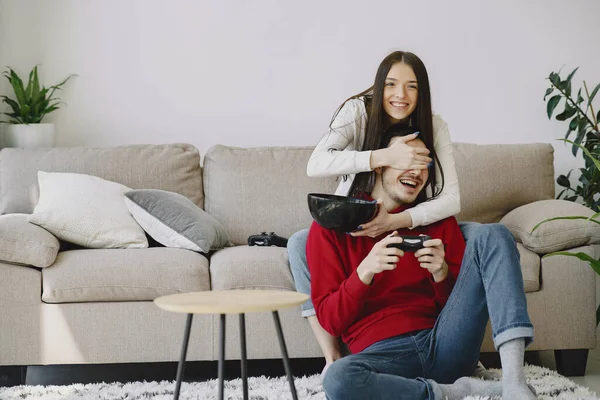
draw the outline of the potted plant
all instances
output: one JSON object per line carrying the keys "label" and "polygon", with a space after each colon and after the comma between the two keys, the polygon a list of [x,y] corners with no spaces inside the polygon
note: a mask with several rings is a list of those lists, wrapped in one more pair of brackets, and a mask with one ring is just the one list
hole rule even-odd
{"label": "potted plant", "polygon": [[3,72],[3,76],[8,80],[14,92],[16,98],[12,99],[5,95],[0,96],[3,102],[9,106],[10,112],[1,113],[9,117],[9,121],[2,121],[7,124],[4,133],[4,147],[19,147],[23,148],[52,147],[54,143],[54,123],[41,123],[45,116],[59,108],[60,99],[53,97],[56,90],[60,89],[73,75],[68,77],[58,84],[46,88],[40,85],[37,66],[31,71],[26,85],[14,70],[10,68]]}
{"label": "potted plant", "polygon": [[572,94],[572,79],[579,68],[575,68],[563,81],[558,72],[551,72],[548,78],[550,85],[545,94],[544,102],[548,96],[552,95],[547,102],[547,115],[550,120],[555,110],[563,100],[564,110],[555,116],[556,120],[569,122],[565,138],[566,140],[574,131],[576,134],[575,139],[571,142],[573,156],[577,155],[579,148],[587,150],[590,154],[589,158],[584,156],[585,164],[580,170],[579,182],[576,187],[572,187],[570,180],[571,171],[566,175],[558,175],[557,184],[565,189],[558,194],[557,198],[571,201],[582,200],[583,204],[595,211],[600,211],[600,199],[597,195],[600,191],[600,172],[594,164],[593,160],[600,158],[600,130],[598,122],[600,118],[600,109],[596,115],[592,102],[600,89],[600,84],[596,85],[590,92],[585,81],[583,81],[583,93],[580,87],[575,98]]}
{"label": "potted plant", "polygon": [[[556,120],[563,121],[569,120],[565,138],[561,140],[572,145],[572,152],[575,157],[580,148],[583,152],[585,165],[580,171],[579,183],[576,188],[571,187],[570,179],[571,171],[566,175],[558,175],[557,184],[565,188],[556,198],[560,199],[563,195],[565,200],[576,202],[580,197],[585,205],[596,213],[590,217],[580,216],[563,216],[551,218],[541,221],[532,229],[532,233],[543,224],[550,221],[559,220],[585,219],[600,225],[600,220],[596,219],[600,216],[600,198],[598,194],[600,190],[600,132],[598,120],[600,120],[600,109],[596,115],[592,103],[600,88],[600,84],[596,85],[590,93],[587,84],[583,81],[583,93],[587,100],[582,95],[582,88],[579,89],[576,98],[572,97],[572,79],[578,69],[576,67],[563,81],[558,72],[551,72],[548,78],[550,85],[545,94],[544,102],[549,95],[554,94],[547,102],[547,115],[550,120],[556,108],[564,98],[564,110],[555,116]],[[575,253],[562,251],[545,254],[544,257],[559,255],[574,257],[589,263],[590,267],[598,274],[600,274],[600,261],[582,252]],[[600,324],[600,305],[596,313],[596,322]],[[568,140],[572,132],[576,132],[576,137],[574,141]]]}

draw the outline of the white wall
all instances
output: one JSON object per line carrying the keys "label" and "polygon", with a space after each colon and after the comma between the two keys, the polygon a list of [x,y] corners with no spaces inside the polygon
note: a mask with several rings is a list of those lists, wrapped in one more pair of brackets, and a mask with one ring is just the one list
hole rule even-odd
{"label": "white wall", "polygon": [[[556,149],[556,173],[564,173],[580,164],[556,138],[564,136],[566,124],[547,120],[543,98],[548,73],[562,67],[567,71],[581,65],[575,80],[576,88],[585,77],[590,85],[600,81],[600,54],[598,50],[600,3],[594,0],[575,1],[569,7],[563,1],[477,0],[431,1],[320,1],[286,2],[279,1],[109,0],[0,0],[0,66],[10,66],[24,74],[39,63],[44,83],[55,83],[73,72],[79,75],[60,93],[67,106],[47,118],[57,124],[57,145],[108,146],[135,143],[190,142],[203,152],[216,143],[241,146],[313,145],[326,130],[332,113],[343,99],[371,85],[378,64],[388,52],[402,48],[419,54],[430,72],[434,110],[448,121],[454,141],[481,143],[552,142]],[[0,93],[10,93],[4,80],[0,81]]]}
{"label": "white wall", "polygon": [[[333,111],[345,98],[371,85],[378,64],[388,52],[398,49],[410,50],[422,57],[430,73],[434,108],[449,124],[453,140],[477,143],[508,143],[551,142],[556,148],[555,174],[564,173],[580,164],[557,139],[566,132],[566,124],[548,120],[542,98],[547,85],[546,77],[552,70],[581,67],[574,81],[576,88],[584,77],[590,85],[600,82],[600,55],[598,51],[600,2],[593,0],[557,1],[530,0],[376,1],[336,1],[220,0],[208,1],[184,0],[0,0],[0,67],[10,66],[24,74],[39,63],[44,83],[55,83],[73,72],[80,76],[66,86],[61,98],[69,105],[47,118],[57,124],[57,144],[69,146],[109,146],[133,143],[190,142],[204,152],[214,144],[250,146],[315,144],[326,129]],[[4,79],[0,80],[0,93],[10,93]]]}

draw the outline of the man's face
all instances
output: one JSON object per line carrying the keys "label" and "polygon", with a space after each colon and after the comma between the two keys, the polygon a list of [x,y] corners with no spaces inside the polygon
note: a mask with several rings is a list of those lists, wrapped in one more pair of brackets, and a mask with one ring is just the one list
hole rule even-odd
{"label": "man's face", "polygon": [[[382,186],[384,191],[390,199],[399,204],[406,204],[413,203],[427,182],[429,175],[428,169],[416,170],[399,170],[389,167],[384,168],[381,176],[382,180]],[[426,148],[425,144],[419,139],[415,139],[406,143],[408,146]],[[395,137],[390,142],[390,146],[395,140],[399,140],[399,137]]]}

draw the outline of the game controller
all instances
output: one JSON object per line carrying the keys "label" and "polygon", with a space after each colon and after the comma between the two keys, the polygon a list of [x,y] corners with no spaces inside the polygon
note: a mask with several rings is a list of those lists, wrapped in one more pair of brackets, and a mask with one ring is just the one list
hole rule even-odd
{"label": "game controller", "polygon": [[277,235],[273,232],[268,233],[264,232],[260,232],[262,234],[252,235],[248,237],[248,246],[269,246],[286,247],[287,245],[288,239]]}
{"label": "game controller", "polygon": [[402,235],[398,236],[403,238],[402,243],[392,243],[387,245],[387,247],[393,247],[397,248],[406,252],[414,252],[420,249],[424,248],[423,243],[428,240],[431,240],[431,237],[426,235],[419,236],[405,235],[407,236]]}

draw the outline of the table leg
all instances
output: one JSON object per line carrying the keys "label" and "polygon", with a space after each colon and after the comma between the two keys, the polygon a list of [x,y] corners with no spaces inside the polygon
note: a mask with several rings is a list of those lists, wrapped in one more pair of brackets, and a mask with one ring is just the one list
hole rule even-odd
{"label": "table leg", "polygon": [[220,346],[218,368],[219,390],[219,400],[224,400],[224,386],[225,364],[225,340],[226,314],[220,314]]}
{"label": "table leg", "polygon": [[278,311],[274,310],[273,313],[274,320],[277,332],[281,350],[283,361],[291,391],[293,400],[297,400],[298,399],[295,386],[294,381],[292,374],[286,346],[285,341],[282,330],[279,316]]}
{"label": "table leg", "polygon": [[181,383],[184,375],[186,355],[188,346],[191,327],[192,322],[193,314],[188,314],[187,316],[186,325],[184,333],[184,339],[180,359],[178,366],[175,391],[174,394],[174,400],[178,400],[179,396]]}
{"label": "table leg", "polygon": [[241,313],[239,316],[240,331],[241,349],[241,369],[243,388],[243,400],[249,400],[248,386],[247,365],[246,337],[245,320],[245,314]]}

